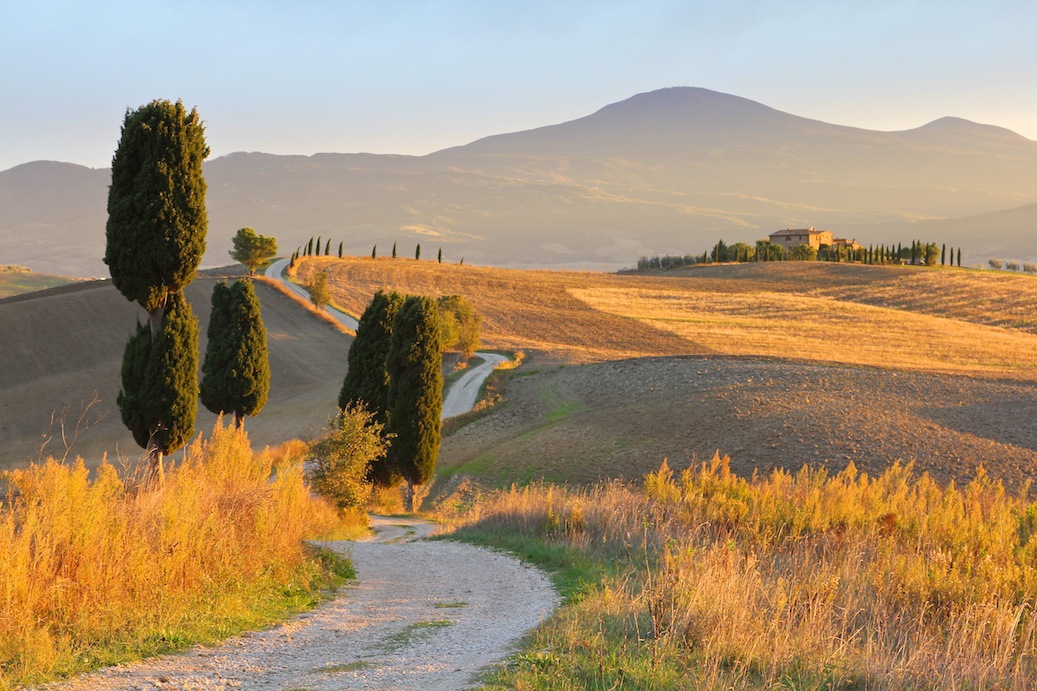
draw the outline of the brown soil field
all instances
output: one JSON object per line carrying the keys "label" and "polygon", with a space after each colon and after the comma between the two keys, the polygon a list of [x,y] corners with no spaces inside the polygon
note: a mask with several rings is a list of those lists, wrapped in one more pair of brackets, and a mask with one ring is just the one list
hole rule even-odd
{"label": "brown soil field", "polygon": [[[71,435],[81,411],[96,395],[99,400],[89,411],[91,426],[80,434],[71,448],[71,456],[81,455],[93,467],[107,451],[111,460],[117,457],[136,461],[141,452],[121,422],[116,402],[124,344],[144,311],[123,298],[108,281],[91,281],[0,300],[0,445],[0,470],[21,465],[38,457],[42,442],[48,434],[53,437],[44,448],[44,455],[62,456],[65,452],[58,425],[51,428],[51,419],[65,417],[67,434]],[[267,285],[255,284],[268,334],[272,375],[269,402],[260,415],[245,422],[255,448],[278,443],[292,437],[303,437],[318,432],[336,408],[338,391],[345,373],[350,339]],[[211,291],[216,279],[211,277],[198,277],[186,290],[200,323],[200,343],[204,355]],[[196,432],[209,432],[216,418],[199,404]]]}
{"label": "brown soil field", "polygon": [[908,463],[942,481],[971,479],[980,464],[1011,488],[1019,488],[1037,470],[1037,383],[985,380],[976,378],[790,361],[771,358],[710,356],[633,359],[577,366],[523,364],[506,382],[505,404],[495,413],[470,423],[444,438],[439,465],[444,491],[451,489],[455,477],[470,476],[494,486],[539,479],[581,483],[607,478],[637,479],[658,468],[664,457],[675,470],[709,459],[717,450],[730,456],[732,469],[745,476],[779,467],[796,470],[807,464],[837,472],[852,462],[861,470],[876,475],[896,461]]}

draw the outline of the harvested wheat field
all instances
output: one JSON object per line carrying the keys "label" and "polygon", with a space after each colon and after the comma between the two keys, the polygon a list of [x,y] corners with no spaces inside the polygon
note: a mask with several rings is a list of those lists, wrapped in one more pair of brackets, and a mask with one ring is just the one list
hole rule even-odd
{"label": "harvested wheat field", "polygon": [[552,361],[578,363],[658,355],[750,355],[1010,379],[1037,380],[1037,332],[1025,316],[1037,302],[1037,279],[1028,276],[912,267],[879,267],[813,262],[768,263],[700,268],[658,276],[511,270],[441,264],[408,260],[308,258],[299,265],[297,281],[305,282],[315,269],[330,271],[333,301],[358,315],[380,287],[434,295],[458,293],[468,296],[484,316],[484,343],[491,348],[534,350]]}

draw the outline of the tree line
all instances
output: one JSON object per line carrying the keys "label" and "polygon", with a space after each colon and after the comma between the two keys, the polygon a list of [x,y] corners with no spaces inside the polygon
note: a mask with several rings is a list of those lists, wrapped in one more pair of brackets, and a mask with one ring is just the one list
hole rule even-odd
{"label": "tree line", "polygon": [[[323,255],[321,251],[322,236],[317,236],[316,241],[312,235],[308,242],[298,247],[290,257],[289,267],[293,268],[301,257],[319,256],[331,256],[331,239],[324,240]],[[419,261],[421,257],[421,243],[416,243],[414,258]],[[339,259],[343,258],[343,242],[338,242],[337,255]],[[437,263],[443,263],[443,251],[441,247],[437,250]],[[392,259],[397,259],[397,243],[393,243],[391,254]],[[376,243],[372,248],[371,255],[373,259],[378,257],[378,247]],[[464,260],[462,256],[458,264],[464,265]]]}
{"label": "tree line", "polygon": [[849,262],[868,264],[897,264],[961,266],[961,249],[915,240],[909,245],[872,245],[856,248],[842,244],[822,244],[818,249],[804,243],[788,248],[764,239],[752,245],[742,242],[729,245],[721,239],[710,249],[699,255],[667,255],[638,258],[637,270],[668,269],[712,263],[741,263],[767,261],[816,261]]}

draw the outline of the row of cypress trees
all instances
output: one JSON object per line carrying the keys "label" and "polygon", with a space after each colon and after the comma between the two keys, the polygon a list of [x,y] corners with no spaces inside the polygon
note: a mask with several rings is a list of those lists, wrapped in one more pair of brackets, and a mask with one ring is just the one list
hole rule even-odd
{"label": "row of cypress trees", "polygon": [[[115,286],[128,300],[138,302],[148,313],[147,323],[139,323],[125,346],[117,404],[123,421],[139,445],[147,450],[151,474],[161,480],[163,456],[183,445],[193,434],[199,394],[198,369],[198,322],[182,291],[194,278],[205,249],[207,228],[206,187],[201,165],[209,153],[201,121],[195,109],[188,112],[180,101],[155,100],[125,115],[120,140],[112,162],[112,181],[108,194],[105,259]],[[257,413],[265,403],[270,382],[265,330],[259,311],[259,303],[250,281],[244,280],[229,288],[221,282],[214,291],[202,390],[202,402],[213,412],[234,413],[239,427],[245,415]]]}
{"label": "row of cypress trees", "polygon": [[390,447],[386,456],[371,463],[370,478],[384,487],[406,482],[408,510],[416,510],[418,502],[416,490],[432,479],[438,459],[441,434],[442,393],[443,389],[441,345],[442,341],[439,309],[435,300],[426,296],[404,296],[394,291],[378,291],[360,318],[355,338],[348,355],[348,368],[339,397],[339,405],[343,410],[356,405],[364,406],[383,427]]}

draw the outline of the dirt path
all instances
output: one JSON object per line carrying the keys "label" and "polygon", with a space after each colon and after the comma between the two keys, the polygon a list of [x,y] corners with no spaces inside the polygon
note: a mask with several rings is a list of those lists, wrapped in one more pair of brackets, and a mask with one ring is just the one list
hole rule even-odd
{"label": "dirt path", "polygon": [[508,360],[507,356],[486,352],[480,352],[475,356],[482,359],[482,363],[472,367],[461,377],[451,385],[444,398],[441,417],[445,419],[466,413],[474,407],[482,384],[492,371],[501,363]]}
{"label": "dirt path", "polygon": [[[278,259],[270,264],[263,273],[267,276],[279,281],[290,290],[306,300],[310,300],[309,292],[304,288],[290,281],[284,276],[284,272],[289,265],[290,259]],[[329,305],[324,307],[324,311],[349,329],[355,332],[358,326],[358,319]]]}
{"label": "dirt path", "polygon": [[461,689],[471,686],[481,671],[506,656],[524,634],[549,614],[560,601],[546,577],[539,571],[505,555],[460,543],[413,541],[432,532],[434,525],[417,519],[374,517],[371,523],[378,535],[370,541],[327,543],[335,549],[352,555],[358,576],[356,585],[344,590],[335,601],[279,627],[231,639],[218,647],[197,647],[187,652],[102,670],[56,688],[71,690],[176,689],[192,690],[232,688],[265,690],[398,689]]}

